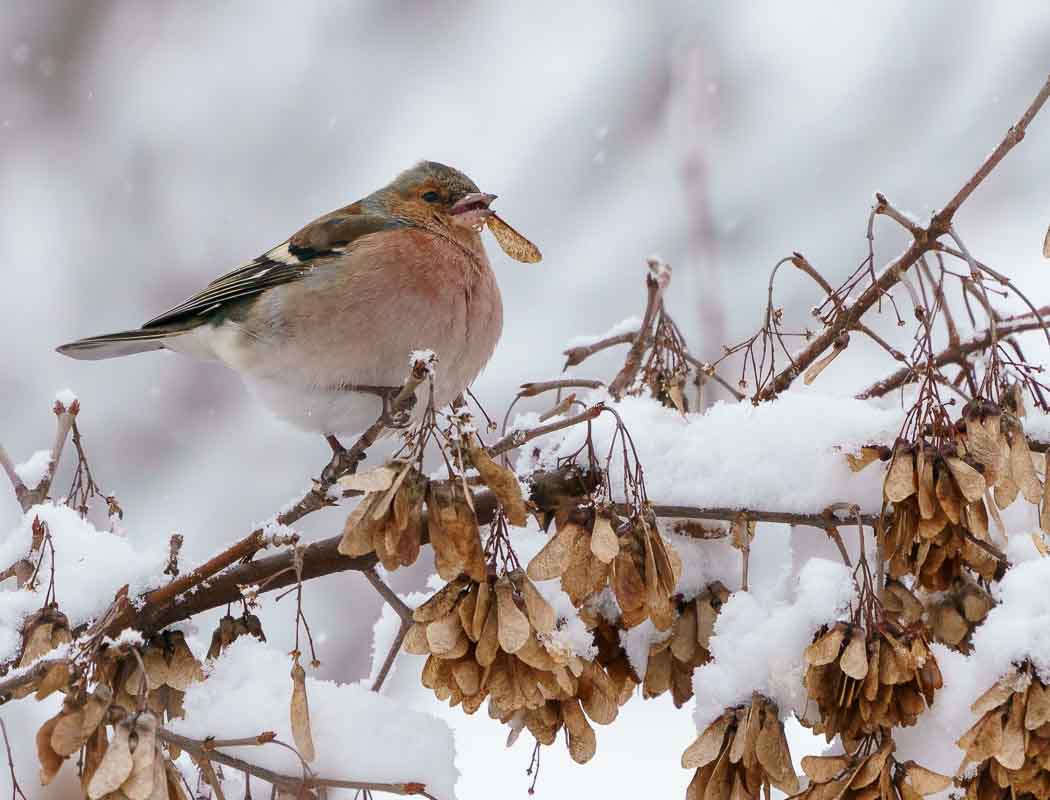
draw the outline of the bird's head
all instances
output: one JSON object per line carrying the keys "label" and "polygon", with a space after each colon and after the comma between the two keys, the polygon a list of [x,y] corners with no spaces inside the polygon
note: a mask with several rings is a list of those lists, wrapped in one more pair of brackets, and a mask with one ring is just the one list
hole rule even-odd
{"label": "bird's head", "polygon": [[497,196],[481,192],[475,183],[460,171],[437,162],[423,161],[398,176],[381,192],[389,213],[431,228],[438,227],[456,233],[470,229],[478,232],[493,214],[489,206]]}

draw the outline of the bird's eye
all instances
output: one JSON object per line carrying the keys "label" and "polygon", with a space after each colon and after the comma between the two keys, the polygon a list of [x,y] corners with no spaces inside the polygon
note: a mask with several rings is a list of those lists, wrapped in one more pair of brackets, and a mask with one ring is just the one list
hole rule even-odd
{"label": "bird's eye", "polygon": [[434,191],[428,191],[421,196],[423,200],[429,203],[435,203],[440,200],[440,196],[438,192]]}

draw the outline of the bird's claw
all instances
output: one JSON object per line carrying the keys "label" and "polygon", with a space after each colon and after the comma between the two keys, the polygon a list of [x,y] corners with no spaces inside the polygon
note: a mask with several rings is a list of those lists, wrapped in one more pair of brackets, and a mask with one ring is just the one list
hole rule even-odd
{"label": "bird's claw", "polygon": [[402,430],[410,426],[412,419],[412,412],[418,399],[413,395],[406,400],[403,407],[395,412],[393,408],[393,402],[401,391],[401,387],[391,387],[383,392],[381,396],[383,409],[381,418],[385,426],[397,430]]}

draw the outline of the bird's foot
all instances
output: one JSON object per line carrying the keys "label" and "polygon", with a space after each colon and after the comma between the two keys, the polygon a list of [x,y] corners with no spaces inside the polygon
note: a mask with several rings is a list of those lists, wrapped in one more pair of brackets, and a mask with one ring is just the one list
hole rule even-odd
{"label": "bird's foot", "polygon": [[402,430],[410,426],[412,419],[412,411],[416,405],[417,399],[414,395],[409,398],[401,409],[394,412],[393,403],[401,391],[401,387],[385,387],[380,394],[383,406],[382,419],[385,425],[391,429]]}

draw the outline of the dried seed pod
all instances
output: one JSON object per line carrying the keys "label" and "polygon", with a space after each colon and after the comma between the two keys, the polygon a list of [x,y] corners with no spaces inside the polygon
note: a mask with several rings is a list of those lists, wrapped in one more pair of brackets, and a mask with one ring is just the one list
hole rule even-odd
{"label": "dried seed pod", "polygon": [[517,606],[514,595],[514,589],[508,577],[504,576],[497,580],[494,589],[496,595],[498,622],[499,627],[498,638],[502,650],[511,655],[521,649],[532,634],[528,618]]}
{"label": "dried seed pod", "polygon": [[[935,659],[921,635],[913,629],[900,629],[889,619],[872,631],[841,623],[819,632],[806,652],[807,669],[805,683],[809,697],[815,701],[820,715],[818,720],[807,722],[816,733],[824,733],[829,742],[837,734],[841,734],[844,742],[850,743],[888,728],[913,725],[941,685],[942,679]],[[862,656],[867,663],[861,667]]]}
{"label": "dried seed pod", "polygon": [[554,630],[557,620],[555,612],[553,608],[540,593],[534,584],[524,575],[520,575],[521,591],[524,601],[529,621],[533,629],[542,634],[549,634]]}
{"label": "dried seed pod", "polygon": [[529,563],[527,570],[528,577],[535,581],[548,580],[559,577],[569,568],[576,538],[584,534],[583,530],[574,523],[567,523],[561,527]]}
{"label": "dried seed pod", "polygon": [[313,742],[308,701],[305,680],[305,671],[300,664],[298,652],[293,657],[293,663],[291,674],[293,687],[290,705],[290,718],[293,740],[300,755],[308,762],[313,761],[316,756]]}
{"label": "dried seed pod", "polygon": [[897,503],[906,499],[917,491],[914,457],[911,451],[905,447],[898,447],[894,452],[887,471],[884,483],[883,494],[889,502]]}
{"label": "dried seed pod", "polygon": [[438,573],[444,580],[452,580],[464,573],[477,582],[486,579],[486,565],[480,537],[480,532],[473,509],[473,505],[459,481],[430,481],[426,501],[428,512],[428,530]]}
{"label": "dried seed pod", "polygon": [[520,484],[515,474],[510,470],[495,462],[481,446],[477,436],[471,435],[467,442],[467,451],[472,463],[477,470],[482,480],[496,496],[505,513],[508,522],[514,526],[525,526],[528,516]]}
{"label": "dried seed pod", "polygon": [[799,791],[799,783],[791,765],[791,757],[776,705],[763,696],[755,694],[750,705],[727,709],[703,731],[682,756],[682,767],[697,769],[686,798],[716,798],[720,800],[742,797],[757,798],[764,789],[767,795],[771,785],[790,795]]}
{"label": "dried seed pod", "polygon": [[966,753],[960,769],[970,776],[963,781],[968,797],[974,796],[994,798],[1032,796],[1044,800],[1050,793],[1050,762],[1046,759],[1050,750],[1050,694],[1034,668],[1026,662],[1013,673],[1002,677],[975,702],[971,710],[980,718],[955,744]]}
{"label": "dried seed pod", "polygon": [[577,699],[573,698],[562,701],[561,706],[564,724],[568,734],[568,744],[570,756],[578,763],[585,763],[591,759],[596,751],[596,737],[593,729],[587,720]]}
{"label": "dried seed pod", "polygon": [[874,751],[858,746],[854,752],[836,756],[808,756],[802,759],[802,768],[810,779],[810,786],[796,797],[808,800],[824,800],[830,796],[847,800],[918,800],[924,795],[942,791],[951,785],[951,778],[928,770],[910,761],[900,765],[893,757],[894,741],[886,735]]}
{"label": "dried seed pod", "polygon": [[53,748],[52,741],[55,729],[61,718],[60,714],[46,721],[36,733],[36,744],[38,759],[40,763],[39,777],[42,785],[46,786],[54,779],[64,762],[67,756],[60,754]]}
{"label": "dried seed pod", "polygon": [[515,260],[525,263],[534,263],[540,261],[542,257],[538,248],[497,215],[493,214],[486,221],[488,228],[506,254]]}
{"label": "dried seed pod", "polygon": [[619,542],[610,519],[606,514],[598,513],[595,518],[590,540],[590,549],[593,555],[604,564],[610,564],[619,552]]}
{"label": "dried seed pod", "polygon": [[87,794],[89,800],[98,800],[104,796],[119,789],[130,775],[133,767],[133,760],[130,748],[130,737],[132,730],[132,721],[126,718],[115,726],[112,740],[108,744],[104,756],[95,771],[88,785]]}

